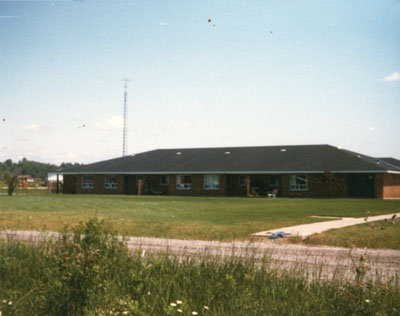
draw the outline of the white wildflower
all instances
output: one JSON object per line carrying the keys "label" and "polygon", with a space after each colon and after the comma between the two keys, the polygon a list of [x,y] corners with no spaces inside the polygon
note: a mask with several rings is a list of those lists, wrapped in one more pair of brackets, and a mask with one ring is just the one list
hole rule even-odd
{"label": "white wildflower", "polygon": [[193,310],[192,315],[198,315],[198,312],[194,311]]}
{"label": "white wildflower", "polygon": [[147,295],[151,295],[151,292],[149,291],[148,290]]}
{"label": "white wildflower", "polygon": [[366,299],[365,302],[368,303],[371,301],[368,299]]}
{"label": "white wildflower", "polygon": [[128,311],[123,311],[122,314],[124,315],[128,315]]}
{"label": "white wildflower", "polygon": [[178,304],[182,304],[183,302],[179,300],[177,300],[176,303]]}
{"label": "white wildflower", "polygon": [[[177,312],[182,313],[183,311],[181,309],[177,309]],[[1,316],[1,315],[0,314],[0,316]]]}
{"label": "white wildflower", "polygon": [[175,303],[170,303],[171,306],[176,307],[178,305]]}
{"label": "white wildflower", "polygon": [[8,305],[12,305],[12,301],[10,301],[9,300]]}
{"label": "white wildflower", "polygon": [[209,310],[209,307],[207,306],[203,306],[204,309]]}

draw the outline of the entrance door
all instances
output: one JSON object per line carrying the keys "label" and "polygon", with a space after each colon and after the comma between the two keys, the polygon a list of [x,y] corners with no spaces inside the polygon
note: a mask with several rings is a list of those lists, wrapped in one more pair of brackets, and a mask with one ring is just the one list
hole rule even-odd
{"label": "entrance door", "polygon": [[71,194],[76,194],[76,186],[77,182],[76,180],[76,176],[71,176]]}
{"label": "entrance door", "polygon": [[226,175],[226,178],[227,196],[231,196],[233,195],[232,184],[233,186],[232,179],[233,181],[233,176],[231,175]]}
{"label": "entrance door", "polygon": [[375,189],[374,174],[349,174],[348,177],[348,197],[367,198],[375,198]]}
{"label": "entrance door", "polygon": [[124,193],[127,194],[134,194],[135,185],[135,177],[131,175],[125,175],[124,178]]}

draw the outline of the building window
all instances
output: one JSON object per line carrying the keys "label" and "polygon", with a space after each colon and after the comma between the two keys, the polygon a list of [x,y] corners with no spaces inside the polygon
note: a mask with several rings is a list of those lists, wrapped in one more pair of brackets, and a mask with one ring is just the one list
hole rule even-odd
{"label": "building window", "polygon": [[160,185],[163,186],[168,186],[169,184],[169,176],[167,175],[161,175],[160,180]]}
{"label": "building window", "polygon": [[204,189],[207,190],[218,190],[219,188],[219,176],[217,175],[205,175],[204,178]]}
{"label": "building window", "polygon": [[176,178],[176,189],[181,190],[190,190],[191,188],[191,176],[182,175],[178,175]]}
{"label": "building window", "polygon": [[94,177],[92,176],[83,176],[82,179],[82,188],[85,189],[93,189],[94,187]]}
{"label": "building window", "polygon": [[239,176],[239,185],[242,186],[247,186],[247,181],[249,178],[249,176],[245,175],[241,175],[243,176]]}
{"label": "building window", "polygon": [[293,191],[307,191],[308,189],[308,184],[307,175],[291,175],[290,178],[290,190]]}
{"label": "building window", "polygon": [[107,189],[117,189],[118,187],[118,182],[117,177],[107,176],[105,178],[105,186],[103,186]]}
{"label": "building window", "polygon": [[270,189],[274,189],[279,188],[279,176],[275,175],[270,175],[268,178],[268,185]]}

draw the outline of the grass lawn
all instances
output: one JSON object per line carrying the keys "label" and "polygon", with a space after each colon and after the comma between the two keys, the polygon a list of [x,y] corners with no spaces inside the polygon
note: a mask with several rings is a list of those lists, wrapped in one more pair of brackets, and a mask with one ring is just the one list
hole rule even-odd
{"label": "grass lawn", "polygon": [[60,230],[66,225],[72,226],[94,217],[104,219],[122,235],[188,239],[220,240],[248,239],[250,233],[293,225],[322,221],[322,219],[310,218],[311,215],[364,217],[369,211],[371,216],[388,213],[400,212],[400,200],[344,199],[295,199],[235,198],[225,197],[217,198],[162,196],[84,195],[29,194],[9,197],[5,195],[0,195],[0,229],[31,229]]}
{"label": "grass lawn", "polygon": [[393,221],[389,220],[374,222],[352,226],[340,229],[331,230],[323,233],[312,236],[305,240],[305,244],[321,244],[344,247],[358,247],[379,248],[383,248],[400,250],[400,219]]}

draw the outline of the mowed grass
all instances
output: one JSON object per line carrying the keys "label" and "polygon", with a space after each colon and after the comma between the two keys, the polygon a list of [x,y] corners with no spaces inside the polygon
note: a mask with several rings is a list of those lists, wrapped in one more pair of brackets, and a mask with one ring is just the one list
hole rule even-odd
{"label": "mowed grass", "polygon": [[380,248],[400,250],[400,219],[395,220],[387,220],[357,225],[339,229],[332,230],[311,236],[304,241],[305,243],[310,245],[321,244],[333,246],[348,247],[357,247]]}
{"label": "mowed grass", "polygon": [[187,239],[222,240],[249,239],[251,233],[293,225],[323,221],[321,218],[311,218],[310,215],[364,217],[368,212],[372,215],[400,212],[400,201],[392,200],[350,199],[281,199],[220,197],[216,198],[195,197],[157,196],[92,195],[84,195],[43,194],[35,195],[0,196],[0,229],[38,229],[59,231],[67,225],[72,226],[94,217],[106,220],[121,235]]}

